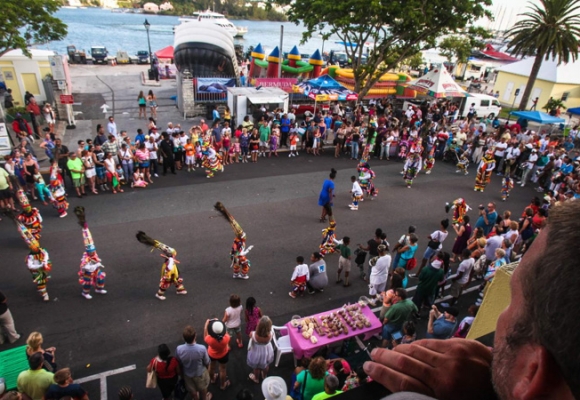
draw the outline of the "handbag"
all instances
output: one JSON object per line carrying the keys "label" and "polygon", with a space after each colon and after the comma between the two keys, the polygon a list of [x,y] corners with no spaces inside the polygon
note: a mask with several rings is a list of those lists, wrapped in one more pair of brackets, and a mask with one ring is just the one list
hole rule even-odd
{"label": "handbag", "polygon": [[177,400],[184,400],[187,395],[188,392],[183,379],[181,378],[180,378],[177,383],[174,390],[174,399]]}
{"label": "handbag", "polygon": [[428,247],[434,250],[437,250],[439,247],[441,243],[438,241],[436,241],[432,239],[428,241]]}
{"label": "handbag", "polygon": [[417,263],[415,257],[408,259],[406,263],[406,270],[408,270],[408,271],[412,270],[416,267]]}
{"label": "handbag", "polygon": [[156,368],[157,360],[155,360],[152,367],[151,371],[147,373],[146,386],[146,388],[150,388],[153,389],[157,387],[157,379]]}

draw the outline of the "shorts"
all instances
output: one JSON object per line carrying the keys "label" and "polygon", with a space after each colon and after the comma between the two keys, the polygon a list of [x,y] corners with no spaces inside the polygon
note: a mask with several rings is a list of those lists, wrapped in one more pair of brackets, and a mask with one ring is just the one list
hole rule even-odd
{"label": "shorts", "polygon": [[257,149],[253,149],[252,148],[251,153],[257,153],[260,151]]}
{"label": "shorts", "polygon": [[340,256],[338,266],[339,270],[343,270],[348,273],[351,269],[351,260],[348,259],[342,256]]}
{"label": "shorts", "polygon": [[227,364],[227,363],[229,360],[229,350],[228,353],[223,357],[218,359],[210,356],[210,360],[212,361],[216,361],[220,364]]}
{"label": "shorts", "polygon": [[150,168],[149,167],[149,161],[145,161],[147,162],[140,162],[139,164],[139,168],[144,169]]}
{"label": "shorts", "polygon": [[194,164],[195,162],[195,156],[188,156],[190,155],[186,156],[186,164]]}
{"label": "shorts", "polygon": [[239,333],[241,333],[241,327],[237,326],[239,327],[227,328],[227,332],[230,336],[232,338]]}
{"label": "shorts", "polygon": [[209,385],[210,381],[209,373],[207,369],[204,369],[202,376],[196,377],[191,377],[184,375],[183,377],[185,385],[187,389],[190,393],[194,393],[200,391],[206,390]]}
{"label": "shorts", "polygon": [[85,182],[85,176],[83,173],[80,178],[76,179],[73,178],[73,184],[75,188],[79,188],[83,186],[84,186]]}
{"label": "shorts", "polygon": [[95,168],[94,167],[85,170],[85,176],[87,179],[90,178],[94,177],[96,174]]}
{"label": "shorts", "polygon": [[269,145],[270,144],[266,141],[261,141],[260,139],[260,147],[268,147]]}
{"label": "shorts", "polygon": [[461,295],[463,291],[463,284],[459,283],[459,281],[458,280],[454,280],[451,285],[450,288],[450,295],[455,298],[459,298]]}
{"label": "shorts", "polygon": [[427,247],[424,254],[423,259],[427,259],[428,260],[435,254],[440,250],[436,249],[432,249],[431,247]]}
{"label": "shorts", "polygon": [[296,151],[296,145],[290,145],[290,151]]}
{"label": "shorts", "polygon": [[100,179],[105,179],[106,175],[105,174],[105,168],[103,167],[95,167],[97,177]]}
{"label": "shorts", "polygon": [[146,104],[139,104],[139,108],[141,109],[145,109],[146,108]]}
{"label": "shorts", "polygon": [[4,200],[9,199],[12,197],[12,194],[9,188],[2,190],[0,190],[0,200]]}
{"label": "shorts", "polygon": [[326,211],[329,216],[330,216],[334,215],[332,213],[332,207],[330,203],[326,203],[323,207]]}

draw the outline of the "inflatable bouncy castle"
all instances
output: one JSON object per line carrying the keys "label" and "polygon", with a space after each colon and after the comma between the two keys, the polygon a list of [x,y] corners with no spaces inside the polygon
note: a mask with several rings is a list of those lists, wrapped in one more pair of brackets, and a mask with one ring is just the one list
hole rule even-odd
{"label": "inflatable bouncy castle", "polygon": [[[292,77],[300,78],[319,77],[322,63],[323,63],[318,50],[313,54],[314,60],[312,57],[308,62],[302,61],[300,52],[295,45],[288,54],[287,59],[283,59],[278,47],[275,47],[267,57],[260,43],[251,52],[251,60],[249,74],[249,78],[294,78]],[[279,65],[281,63],[282,76],[278,76]],[[314,56],[318,54],[317,58]]]}

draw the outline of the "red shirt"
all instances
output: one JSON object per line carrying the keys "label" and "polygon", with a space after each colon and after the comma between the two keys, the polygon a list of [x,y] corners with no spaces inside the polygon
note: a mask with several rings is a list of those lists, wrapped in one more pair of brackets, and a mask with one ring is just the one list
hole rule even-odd
{"label": "red shirt", "polygon": [[229,345],[230,338],[229,334],[226,333],[222,340],[220,341],[208,335],[204,338],[205,341],[208,346],[208,354],[210,358],[216,359],[220,359],[226,356],[229,350],[228,343]]}
{"label": "red shirt", "polygon": [[166,361],[161,361],[156,357],[151,360],[149,365],[151,366],[155,363],[155,369],[158,378],[163,379],[167,379],[175,377],[177,374],[178,361],[175,357],[171,357],[168,368]]}

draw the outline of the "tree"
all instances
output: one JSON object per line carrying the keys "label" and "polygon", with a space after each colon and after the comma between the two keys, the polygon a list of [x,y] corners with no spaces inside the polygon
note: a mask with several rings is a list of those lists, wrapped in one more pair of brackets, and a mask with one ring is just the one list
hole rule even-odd
{"label": "tree", "polygon": [[63,39],[67,33],[67,27],[62,21],[52,15],[60,8],[60,3],[55,0],[2,0],[2,21],[0,24],[0,57],[10,50],[17,49],[21,49],[26,56],[31,57],[28,47],[33,44],[43,43],[51,41]]}
{"label": "tree", "polygon": [[417,70],[421,67],[420,66],[425,64],[425,61],[421,52],[418,52],[401,61],[401,65],[407,66],[413,70]]}
{"label": "tree", "polygon": [[572,62],[578,58],[580,42],[580,0],[540,0],[541,5],[533,4],[528,5],[528,11],[522,14],[525,18],[517,22],[508,33],[509,41],[508,49],[516,56],[536,56],[531,72],[519,106],[519,110],[525,110],[543,60],[553,59],[557,60],[558,64]]}
{"label": "tree", "polygon": [[568,108],[566,107],[561,99],[556,99],[550,98],[548,102],[543,108],[545,110],[551,115],[553,116],[557,115],[557,111],[559,108],[564,109],[564,110]]}
{"label": "tree", "polygon": [[[471,23],[484,16],[492,17],[485,7],[492,4],[491,0],[474,1],[470,0],[457,0],[450,2],[446,0],[409,0],[404,2],[384,0],[268,0],[279,4],[289,6],[288,19],[296,24],[301,23],[305,26],[302,42],[319,33],[324,29],[326,40],[334,33],[345,43],[345,51],[349,59],[353,60],[355,90],[362,98],[378,80],[383,73],[394,68],[403,60],[422,50],[435,47],[437,38],[465,30]],[[359,63],[363,55],[368,55],[366,64]],[[371,47],[364,45],[368,42],[372,42]]]}
{"label": "tree", "polygon": [[491,37],[490,33],[485,29],[478,27],[470,27],[467,32],[456,35],[447,36],[439,43],[440,55],[445,56],[450,63],[466,63],[473,49],[481,49],[484,44],[482,40]]}

